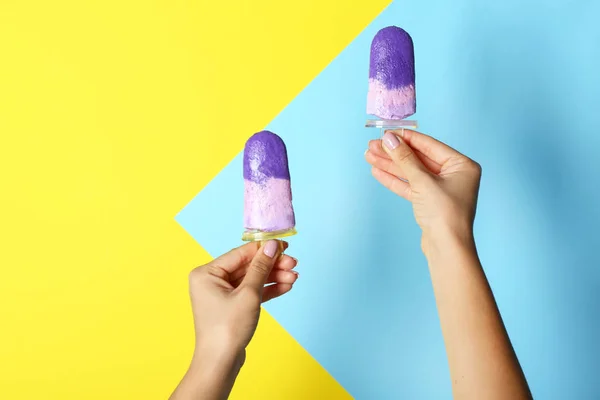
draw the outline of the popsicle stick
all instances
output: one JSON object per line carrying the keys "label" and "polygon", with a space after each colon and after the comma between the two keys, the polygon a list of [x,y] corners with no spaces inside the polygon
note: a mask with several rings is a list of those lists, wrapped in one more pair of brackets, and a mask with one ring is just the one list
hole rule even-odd
{"label": "popsicle stick", "polygon": [[279,239],[295,235],[297,232],[295,228],[290,229],[270,232],[258,231],[259,230],[253,231],[245,231],[242,236],[242,241],[265,241],[273,239]]}
{"label": "popsicle stick", "polygon": [[[280,255],[282,255],[283,254],[285,250],[283,242],[280,240],[278,240],[278,244]],[[261,247],[265,245],[265,243],[269,240],[262,240],[261,239],[260,244]]]}

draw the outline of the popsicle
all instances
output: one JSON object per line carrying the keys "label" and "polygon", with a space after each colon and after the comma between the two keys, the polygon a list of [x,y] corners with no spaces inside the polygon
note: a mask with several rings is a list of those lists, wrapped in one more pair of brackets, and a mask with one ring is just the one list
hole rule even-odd
{"label": "popsicle", "polygon": [[390,26],[380,30],[375,36],[371,44],[369,78],[369,89],[367,97],[367,114],[373,115],[385,120],[400,120],[412,115],[416,112],[415,80],[414,51],[412,38],[407,32],[396,26]]}
{"label": "popsicle", "polygon": [[245,189],[244,198],[244,223],[245,231],[241,239],[248,241],[266,240],[295,235],[295,216],[292,204],[292,197],[286,145],[278,135],[266,130],[257,133],[250,137],[245,145],[243,161],[243,173]]}

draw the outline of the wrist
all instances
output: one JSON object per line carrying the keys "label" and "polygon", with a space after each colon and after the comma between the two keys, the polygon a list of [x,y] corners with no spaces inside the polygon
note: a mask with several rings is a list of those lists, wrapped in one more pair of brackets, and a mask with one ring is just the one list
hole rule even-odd
{"label": "wrist", "polygon": [[218,341],[197,341],[196,344],[192,360],[192,367],[198,367],[206,365],[211,366],[211,369],[222,369],[234,364],[238,361],[243,350],[239,351],[235,346]]}
{"label": "wrist", "polygon": [[182,381],[171,399],[175,400],[192,398],[197,399],[226,399],[230,391],[244,361],[244,356],[245,352],[238,353],[232,349],[202,342],[204,343],[197,343],[191,363]]}
{"label": "wrist", "polygon": [[423,251],[427,259],[431,262],[438,258],[446,258],[458,252],[463,253],[476,253],[476,248],[472,226],[466,224],[461,227],[454,227],[447,225],[440,226],[423,232],[422,243]]}

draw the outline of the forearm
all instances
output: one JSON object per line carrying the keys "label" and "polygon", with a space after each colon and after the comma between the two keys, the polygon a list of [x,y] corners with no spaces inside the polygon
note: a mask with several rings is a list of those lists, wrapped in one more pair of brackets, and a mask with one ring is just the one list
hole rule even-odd
{"label": "forearm", "polygon": [[170,398],[170,400],[222,400],[227,399],[243,362],[240,356],[228,351],[216,351],[210,348],[197,348],[190,366],[184,377]]}
{"label": "forearm", "polygon": [[490,288],[477,255],[475,245],[471,235],[467,234],[462,236],[448,233],[436,238],[427,239],[427,256],[443,334],[448,356],[454,396],[458,399],[525,399],[531,396],[521,369],[507,334]]}

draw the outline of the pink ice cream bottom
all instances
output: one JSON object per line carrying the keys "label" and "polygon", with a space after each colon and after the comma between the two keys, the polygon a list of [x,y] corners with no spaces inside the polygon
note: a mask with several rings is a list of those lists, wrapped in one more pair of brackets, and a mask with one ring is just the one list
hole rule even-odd
{"label": "pink ice cream bottom", "polygon": [[411,85],[396,89],[389,90],[379,81],[375,79],[369,79],[369,89],[367,97],[367,114],[374,115],[383,119],[403,119],[415,113],[416,109],[415,86]]}
{"label": "pink ice cream bottom", "polygon": [[270,232],[275,231],[292,229],[295,225],[295,216],[292,204],[292,196],[291,192],[290,181],[286,179],[268,178],[262,183],[257,183],[247,180],[245,182],[244,221],[244,227],[249,230],[257,230]]}

